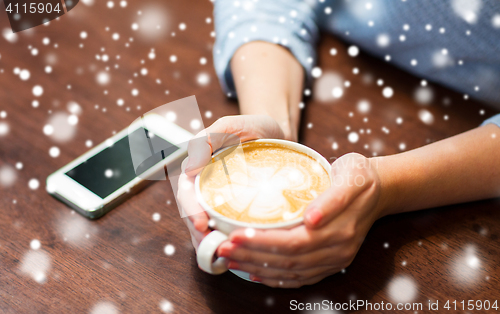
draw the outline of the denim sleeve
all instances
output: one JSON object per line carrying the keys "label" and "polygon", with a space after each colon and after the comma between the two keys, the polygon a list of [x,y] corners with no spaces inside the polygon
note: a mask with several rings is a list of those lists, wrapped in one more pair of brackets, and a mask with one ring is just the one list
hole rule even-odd
{"label": "denim sleeve", "polygon": [[288,49],[300,63],[305,71],[307,79],[306,84],[311,82],[311,70],[315,63],[315,46],[318,39],[319,33],[313,8],[303,0],[273,0],[251,1],[215,0],[214,11],[216,38],[213,52],[215,69],[224,92],[230,97],[236,96],[235,87],[230,67],[230,61],[233,55],[240,46],[250,41],[263,41],[278,44]]}
{"label": "denim sleeve", "polygon": [[482,126],[486,125],[487,124],[492,123],[500,127],[500,114],[498,114],[484,121],[481,125]]}

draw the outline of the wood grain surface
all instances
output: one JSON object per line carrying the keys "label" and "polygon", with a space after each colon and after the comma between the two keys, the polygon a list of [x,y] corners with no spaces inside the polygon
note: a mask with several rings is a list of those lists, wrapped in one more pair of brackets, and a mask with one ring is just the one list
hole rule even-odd
{"label": "wood grain surface", "polygon": [[[0,36],[0,110],[7,114],[0,119],[0,173],[3,177],[0,187],[0,313],[159,313],[170,310],[175,313],[289,313],[291,299],[300,302],[366,300],[373,303],[409,299],[425,304],[422,313],[436,313],[425,309],[428,301],[494,300],[499,298],[500,258],[500,206],[497,199],[386,217],[373,226],[353,263],[345,272],[334,275],[317,284],[296,289],[275,289],[244,281],[229,273],[218,276],[207,275],[198,268],[188,232],[179,216],[170,184],[165,181],[155,183],[99,220],[89,221],[53,198],[45,191],[45,180],[48,175],[88,150],[87,141],[98,144],[127,126],[139,115],[165,103],[191,95],[196,96],[206,127],[222,116],[238,113],[237,103],[223,96],[213,69],[211,53],[213,40],[212,4],[208,1],[128,1],[124,8],[115,0],[113,8],[108,8],[107,1],[95,0],[91,7],[81,2],[72,11],[49,24],[19,33],[14,43]],[[323,78],[330,72],[351,83],[339,100],[320,101],[317,81],[303,111],[300,141],[330,158],[354,151],[368,156],[389,154],[418,147],[476,127],[496,110],[429,82],[434,97],[426,107],[416,102],[414,93],[422,81],[362,52],[357,58],[348,57],[346,44],[324,33],[319,48],[319,64],[323,70]],[[78,123],[73,127],[64,126],[48,137],[44,132],[44,126],[53,122],[56,115],[67,118],[72,101],[79,105]],[[417,115],[423,108],[434,116],[433,124],[424,124]],[[140,32],[160,20],[161,28],[147,36]],[[362,99],[370,103],[371,110],[363,114],[357,107]],[[381,94],[384,86],[393,87],[394,97],[387,99]],[[96,79],[102,71],[109,74],[109,84],[103,85]],[[0,12],[0,31],[9,28],[5,13]],[[15,74],[16,68],[31,72],[27,81]],[[348,134],[354,130],[361,136],[356,143],[348,142]],[[163,252],[167,244],[175,246],[175,254],[168,256]],[[35,85],[43,87],[43,94],[37,98],[32,92]],[[51,147],[58,147],[61,153],[55,158],[48,153]],[[208,75],[208,84],[199,84],[199,74]],[[33,240],[40,240],[40,249],[29,248]],[[37,179],[40,187],[33,190],[28,182]],[[337,48],[337,56],[329,55],[330,48]],[[159,222],[152,219],[154,212],[161,215]],[[132,23],[139,23],[139,30],[133,30]],[[171,62],[171,55],[177,56],[177,62]],[[200,58],[206,58],[207,64],[200,64]],[[156,55],[154,59],[148,58],[151,51]],[[185,31],[178,27],[185,22]],[[53,70],[46,74],[46,65]],[[125,103],[117,106],[118,98]]]}

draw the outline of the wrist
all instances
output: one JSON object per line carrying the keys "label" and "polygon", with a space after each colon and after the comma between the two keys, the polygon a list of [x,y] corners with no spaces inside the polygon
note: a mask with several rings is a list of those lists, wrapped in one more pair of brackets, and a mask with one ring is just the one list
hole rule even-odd
{"label": "wrist", "polygon": [[377,200],[374,210],[376,213],[377,219],[381,218],[390,214],[389,209],[391,208],[390,201],[393,199],[390,195],[390,191],[387,180],[379,173],[381,166],[384,162],[384,157],[372,157],[368,159],[370,164],[370,168],[374,171],[375,177],[375,184],[378,185],[379,194]]}

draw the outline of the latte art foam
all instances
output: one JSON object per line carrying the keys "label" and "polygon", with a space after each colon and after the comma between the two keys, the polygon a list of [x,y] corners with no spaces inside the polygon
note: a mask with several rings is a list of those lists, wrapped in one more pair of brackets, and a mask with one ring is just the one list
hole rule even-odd
{"label": "latte art foam", "polygon": [[[244,143],[241,149],[217,156],[213,159],[212,163],[204,169],[201,175],[201,189],[202,197],[209,206],[226,217],[243,222],[256,223],[274,223],[292,220],[301,216],[309,203],[330,186],[330,179],[325,169],[315,160],[307,155],[277,144],[257,143]],[[223,157],[229,177],[228,178],[221,160]]]}

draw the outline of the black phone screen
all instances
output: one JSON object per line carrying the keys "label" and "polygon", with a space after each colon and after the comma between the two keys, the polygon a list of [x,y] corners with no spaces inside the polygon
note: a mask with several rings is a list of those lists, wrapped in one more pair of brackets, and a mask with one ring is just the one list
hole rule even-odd
{"label": "black phone screen", "polygon": [[[90,158],[69,171],[66,174],[74,180],[103,199],[149,169],[160,161],[180,148],[153,134],[141,127]],[[130,139],[140,141],[154,141],[155,147],[160,147],[165,148],[155,153],[147,149],[143,152],[135,152],[133,153],[149,157],[134,170],[130,148]],[[141,145],[136,146],[141,147]]]}

